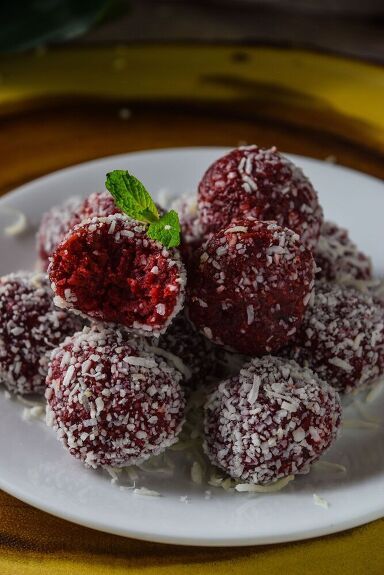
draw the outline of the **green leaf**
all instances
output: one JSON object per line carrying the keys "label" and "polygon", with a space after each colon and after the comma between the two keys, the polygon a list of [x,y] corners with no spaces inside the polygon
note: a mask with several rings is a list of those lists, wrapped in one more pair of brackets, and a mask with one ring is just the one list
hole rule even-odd
{"label": "green leaf", "polygon": [[177,247],[180,243],[180,226],[178,214],[173,209],[171,211],[165,214],[156,222],[151,224],[148,229],[147,234],[151,239],[158,241],[168,248]]}
{"label": "green leaf", "polygon": [[147,223],[153,223],[159,221],[159,214],[156,206],[143,184],[134,176],[127,171],[123,170],[115,170],[107,174],[105,183],[106,187],[113,197],[117,206],[123,213],[136,220]]}

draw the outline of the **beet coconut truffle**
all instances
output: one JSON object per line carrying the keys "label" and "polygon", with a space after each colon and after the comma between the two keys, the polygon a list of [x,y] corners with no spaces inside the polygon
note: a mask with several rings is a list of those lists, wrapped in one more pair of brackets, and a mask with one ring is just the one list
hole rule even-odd
{"label": "beet coconut truffle", "polygon": [[300,326],[312,292],[315,266],[311,251],[305,248],[296,233],[273,222],[262,222],[249,219],[234,222],[211,237],[193,261],[189,278],[187,301],[189,318],[210,340],[240,353],[251,355],[261,355],[279,349],[293,337]]}
{"label": "beet coconut truffle", "polygon": [[239,375],[223,382],[208,398],[205,408],[204,432],[205,436],[204,448],[211,462],[222,469],[235,479],[257,484],[267,484],[290,475],[308,473],[310,464],[318,459],[336,438],[341,416],[341,407],[337,392],[309,369],[300,367],[296,362],[268,356],[254,359],[241,370]]}
{"label": "beet coconut truffle", "polygon": [[299,235],[306,246],[314,248],[318,240],[323,219],[323,214],[317,195],[310,182],[299,168],[278,152],[276,148],[262,149],[256,146],[247,146],[235,149],[212,164],[201,180],[198,191],[198,203],[200,219],[205,237],[226,227],[234,220],[250,215],[260,220],[275,220],[280,225],[292,229]]}
{"label": "beet coconut truffle", "polygon": [[37,236],[37,245],[39,256],[44,268],[47,269],[49,263],[49,259],[59,244],[70,230],[78,224],[85,220],[95,217],[105,217],[120,212],[116,205],[112,196],[108,191],[93,193],[84,200],[78,197],[74,197],[70,198],[62,204],[54,207],[43,215]]}
{"label": "beet coconut truffle", "polygon": [[188,386],[193,388],[205,382],[215,372],[217,360],[216,354],[212,344],[200,333],[194,328],[188,320],[182,311],[175,319],[164,334],[153,342],[153,345],[158,347],[175,357],[173,360],[176,368],[184,374],[184,381]]}
{"label": "beet coconut truffle", "polygon": [[28,394],[41,393],[45,388],[45,378],[47,374],[50,352],[67,336],[82,328],[80,320],[63,310],[56,309],[53,303],[53,296],[46,274],[20,272],[4,276],[0,280],[0,383],[4,384],[9,391],[16,394]]}
{"label": "beet coconut truffle", "polygon": [[49,274],[55,294],[55,303],[60,307],[70,309],[89,318],[122,325],[144,335],[159,335],[164,332],[174,317],[182,308],[186,278],[185,270],[177,250],[165,248],[162,244],[149,238],[144,225],[121,214],[115,214],[108,217],[89,220],[75,227],[58,247],[53,255],[49,269]]}
{"label": "beet coconut truffle", "polygon": [[82,201],[80,197],[71,197],[60,205],[55,206],[43,214],[37,236],[37,248],[42,267],[46,270],[48,266],[50,257],[67,233],[72,227],[80,222],[80,220],[77,215],[79,211]]}
{"label": "beet coconut truffle", "polygon": [[352,288],[324,282],[316,283],[314,302],[306,312],[304,323],[293,344],[283,352],[302,365],[308,365],[322,378],[341,392],[349,393],[375,382],[384,372],[384,308],[369,295],[361,293]]}
{"label": "beet coconut truffle", "polygon": [[197,199],[195,196],[186,195],[179,198],[173,202],[171,207],[178,213],[181,227],[181,242],[180,249],[184,262],[187,265],[193,255],[202,244],[204,240],[198,212]]}
{"label": "beet coconut truffle", "polygon": [[319,268],[318,277],[330,281],[335,281],[339,283],[348,283],[357,280],[368,280],[372,278],[372,265],[369,257],[360,251],[350,238],[347,230],[342,228],[331,222],[324,222],[319,240],[314,253],[316,262]]}
{"label": "beet coconut truffle", "polygon": [[180,384],[181,374],[169,365],[160,357],[143,351],[143,343],[136,345],[135,340],[128,340],[117,329],[87,328],[69,338],[53,352],[47,380],[47,423],[56,429],[58,438],[72,455],[90,467],[115,467],[139,464],[152,456],[160,454],[163,450],[176,442],[183,423],[185,402]]}

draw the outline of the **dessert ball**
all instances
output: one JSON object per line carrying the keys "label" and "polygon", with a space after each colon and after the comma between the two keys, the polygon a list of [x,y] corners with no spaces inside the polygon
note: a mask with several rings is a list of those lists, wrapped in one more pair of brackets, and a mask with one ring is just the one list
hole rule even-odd
{"label": "dessert ball", "polygon": [[324,282],[316,283],[314,300],[306,313],[303,325],[295,340],[284,353],[302,365],[307,365],[322,378],[341,392],[348,393],[359,389],[372,383],[384,374],[384,307],[374,301],[370,295],[359,292],[353,288]]}
{"label": "dessert ball", "polygon": [[319,458],[335,439],[341,418],[341,407],[337,392],[308,368],[302,368],[296,362],[269,356],[254,359],[243,367],[239,375],[223,382],[209,397],[205,406],[204,438],[204,448],[211,462],[229,474],[234,479],[256,484],[266,484],[291,475],[307,473],[311,464]]}
{"label": "dessert ball", "polygon": [[316,277],[330,281],[334,281],[345,284],[358,280],[369,280],[372,276],[372,267],[370,258],[358,250],[357,246],[351,241],[347,230],[342,228],[331,222],[324,222],[319,240],[314,253],[316,262],[319,269]]}
{"label": "dessert ball", "polygon": [[157,455],[175,442],[183,424],[185,401],[180,385],[181,375],[177,370],[171,367],[160,357],[142,351],[142,345],[136,346],[135,340],[128,340],[120,331],[97,327],[87,328],[69,338],[53,352],[47,380],[47,424],[55,428],[58,438],[72,455],[90,467],[115,467],[139,464],[152,456]]}
{"label": "dessert ball", "polygon": [[[80,222],[97,217],[107,217],[116,214],[121,214],[122,212],[117,206],[114,199],[108,190],[100,192],[95,192],[84,199],[79,209],[78,217]],[[165,211],[157,204],[155,204],[161,216]],[[129,217],[124,214],[124,217],[128,218]]]}
{"label": "dessert ball", "polygon": [[106,190],[99,192],[94,192],[84,199],[79,210],[79,216],[81,222],[95,217],[106,217],[117,213],[121,213],[120,209],[116,206],[113,196]]}
{"label": "dessert ball", "polygon": [[179,198],[172,203],[171,208],[178,213],[181,229],[181,240],[180,251],[184,262],[187,266],[189,261],[198,248],[203,244],[203,235],[198,213],[197,200],[196,196],[186,195]]}
{"label": "dessert ball", "polygon": [[76,225],[87,219],[95,217],[105,217],[120,212],[116,205],[112,196],[108,191],[93,193],[85,199],[78,197],[71,197],[60,205],[54,207],[43,215],[37,237],[37,246],[43,269],[47,269],[50,257],[69,231]]}
{"label": "dessert ball", "polygon": [[204,383],[209,377],[215,373],[217,358],[212,344],[200,333],[194,328],[188,320],[183,312],[180,312],[164,334],[158,339],[154,339],[152,345],[160,347],[159,354],[162,350],[169,354],[176,368],[183,373],[184,381],[189,387],[194,388]]}
{"label": "dessert ball", "polygon": [[144,335],[157,336],[164,332],[183,305],[186,274],[177,249],[168,250],[158,242],[152,240],[147,236],[145,226],[127,218],[120,213],[104,218],[94,218],[78,225],[69,233],[53,254],[49,269],[49,274],[55,294],[55,305],[65,309],[70,309],[89,318],[110,323],[117,323]]}
{"label": "dessert ball", "polygon": [[367,282],[368,284],[366,288],[373,298],[375,302],[380,304],[380,305],[384,307],[384,280],[376,278],[371,281],[372,282]]}
{"label": "dessert ball", "polygon": [[311,251],[304,247],[296,233],[273,222],[263,222],[249,219],[236,221],[211,237],[193,260],[188,278],[188,290],[187,301],[189,318],[202,333],[215,343],[244,354],[253,356],[273,352],[287,343],[300,326],[312,292],[315,266]]}
{"label": "dessert ball", "polygon": [[80,320],[63,310],[56,309],[53,303],[53,295],[46,274],[36,273],[20,272],[0,277],[0,383],[5,385],[10,392],[17,394],[31,394],[40,393],[44,390],[50,354],[55,347],[68,336],[82,327]]}
{"label": "dessert ball", "polygon": [[200,220],[205,236],[229,226],[231,221],[249,215],[263,221],[274,220],[280,225],[294,230],[307,247],[314,248],[318,240],[323,219],[323,212],[312,184],[299,168],[277,151],[275,147],[268,149],[262,149],[256,146],[248,146],[235,149],[212,164],[201,180],[198,191],[198,203]]}
{"label": "dessert ball", "polygon": [[43,214],[37,236],[37,248],[42,268],[46,270],[49,263],[49,258],[70,229],[80,222],[78,214],[82,201],[80,197],[75,196],[68,199],[60,205],[55,206]]}

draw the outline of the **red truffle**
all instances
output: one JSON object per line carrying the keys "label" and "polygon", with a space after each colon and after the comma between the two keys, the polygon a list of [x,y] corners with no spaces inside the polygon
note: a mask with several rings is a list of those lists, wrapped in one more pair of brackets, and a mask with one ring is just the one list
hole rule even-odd
{"label": "red truffle", "polygon": [[109,191],[106,190],[102,192],[94,192],[84,199],[79,209],[78,218],[82,221],[96,217],[107,217],[116,213],[121,213],[121,210],[117,207],[113,198]]}
{"label": "red truffle", "polygon": [[311,251],[305,248],[296,233],[273,222],[262,222],[249,219],[232,222],[228,227],[213,235],[194,259],[189,276],[187,300],[189,319],[213,342],[244,354],[259,355],[277,350],[289,341],[301,325],[306,307],[310,298],[314,281],[314,262]]}
{"label": "red truffle", "polygon": [[80,222],[78,214],[82,201],[80,197],[71,197],[60,205],[52,207],[50,210],[43,214],[37,236],[37,248],[42,267],[45,271],[47,269],[50,257],[58,245],[72,227]]}
{"label": "red truffle", "polygon": [[360,251],[350,238],[347,230],[342,228],[331,222],[324,222],[319,240],[314,253],[315,260],[319,268],[318,275],[319,279],[325,279],[329,281],[334,281],[345,284],[352,283],[356,280],[368,280],[372,278],[372,265],[369,257]]}
{"label": "red truffle", "polygon": [[49,259],[58,246],[70,230],[78,224],[87,219],[95,217],[106,217],[120,212],[116,205],[112,195],[107,191],[93,193],[83,200],[78,197],[74,197],[70,198],[60,205],[54,207],[43,215],[37,236],[37,247],[39,255],[43,268],[46,270],[49,264]]}
{"label": "red truffle", "polygon": [[72,455],[90,467],[115,467],[139,464],[152,456],[157,455],[176,441],[184,420],[185,401],[180,384],[181,374],[166,364],[162,358],[147,353],[117,330],[90,327],[68,339],[53,352],[47,380],[47,423],[56,429],[58,438]]}
{"label": "red truffle", "polygon": [[0,383],[4,384],[9,391],[16,394],[29,394],[40,393],[44,390],[50,354],[52,350],[69,335],[82,328],[81,323],[78,318],[72,316],[63,310],[56,309],[53,303],[53,296],[47,276],[43,274],[21,272],[4,276],[0,280]]}
{"label": "red truffle", "polygon": [[148,238],[145,226],[120,214],[116,214],[105,218],[95,218],[82,223],[73,229],[59,246],[52,257],[49,269],[49,274],[56,297],[55,302],[59,307],[71,309],[89,318],[112,323],[117,323],[144,335],[159,335],[164,332],[176,314],[180,311],[184,301],[185,270],[177,250],[168,250],[161,244]]}
{"label": "red truffle", "polygon": [[242,368],[239,375],[223,382],[208,398],[205,408],[204,434],[205,438],[204,448],[211,462],[222,469],[235,479],[254,484],[266,484],[291,475],[307,473],[311,464],[318,459],[335,440],[341,417],[341,407],[337,392],[307,368],[302,368],[293,361],[267,356],[254,359]]}
{"label": "red truffle", "polygon": [[354,288],[320,282],[315,286],[315,298],[305,315],[304,323],[295,340],[283,353],[292,358],[302,365],[307,365],[322,378],[341,392],[348,393],[369,385],[384,374],[384,308],[369,295],[358,292]]}
{"label": "red truffle", "polygon": [[[174,364],[184,375],[184,381],[189,387],[194,388],[206,382],[208,378],[215,373],[218,359],[213,344],[193,327],[182,311],[175,319],[167,330],[160,338],[155,340],[153,344],[170,355],[170,357]],[[159,349],[158,353],[162,353]]]}
{"label": "red truffle", "polygon": [[195,196],[187,195],[179,198],[172,203],[171,208],[178,213],[181,229],[181,240],[180,251],[184,261],[187,266],[191,258],[198,248],[200,248],[204,240],[198,212],[197,199]]}
{"label": "red truffle", "polygon": [[205,237],[228,226],[232,220],[250,215],[260,220],[275,220],[279,225],[287,227],[295,231],[307,247],[314,248],[318,240],[323,219],[323,213],[313,186],[300,169],[278,152],[276,148],[262,149],[256,146],[247,146],[235,149],[212,164],[201,180],[198,191],[199,215]]}

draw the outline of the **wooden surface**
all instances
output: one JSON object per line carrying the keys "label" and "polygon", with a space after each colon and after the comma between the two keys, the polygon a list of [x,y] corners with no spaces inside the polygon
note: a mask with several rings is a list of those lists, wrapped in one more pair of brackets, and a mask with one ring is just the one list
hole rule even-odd
{"label": "wooden surface", "polygon": [[[26,54],[0,54],[0,115],[42,104],[47,107],[60,100],[76,98],[137,102],[148,105],[163,103],[172,109],[188,103],[196,109],[207,109],[211,115],[220,113],[224,117],[236,110],[237,117],[248,123],[254,120],[279,121],[289,133],[298,125],[335,137],[342,136],[359,147],[370,150],[374,153],[384,153],[384,73],[381,67],[332,55],[301,50],[258,46],[205,45],[185,44],[152,44],[117,46],[80,47],[74,45],[64,49],[55,48]],[[201,137],[198,124],[194,135]],[[203,133],[208,132],[209,126],[202,127]]]}
{"label": "wooden surface", "polygon": [[324,159],[330,156],[339,163],[384,178],[384,154],[376,154],[336,136],[313,132],[303,128],[240,118],[236,112],[221,114],[211,110],[199,113],[189,108],[148,108],[136,105],[128,107],[132,116],[125,121],[120,118],[121,109],[127,110],[127,104],[112,103],[106,104],[86,103],[74,104],[0,117],[0,191],[4,192],[41,175],[72,164],[107,155],[145,149],[166,147],[211,145],[237,146],[240,142],[257,143],[262,146],[276,145],[284,151]]}
{"label": "wooden surface", "polygon": [[[122,106],[117,103],[100,104],[82,102],[45,110],[38,110],[0,118],[0,192],[5,192],[22,183],[59,168],[101,156],[142,149],[176,146],[205,145],[236,145],[243,141],[268,146],[275,144],[286,151],[322,158],[333,156],[342,164],[384,177],[384,158],[368,152],[339,138],[309,132],[303,129],[241,119],[235,114],[197,113],[187,109],[170,110],[133,106],[131,119],[121,120],[119,112]],[[198,550],[137,542],[95,532],[49,516],[0,492],[0,575],[107,573],[207,573],[211,570],[232,569],[237,573],[250,573],[249,561],[254,558],[259,575],[281,573],[282,564],[286,573],[310,572],[314,575],[329,573],[380,575],[384,572],[384,520],[342,534],[296,544],[246,549]],[[343,571],[336,570],[335,565],[343,566]]]}

